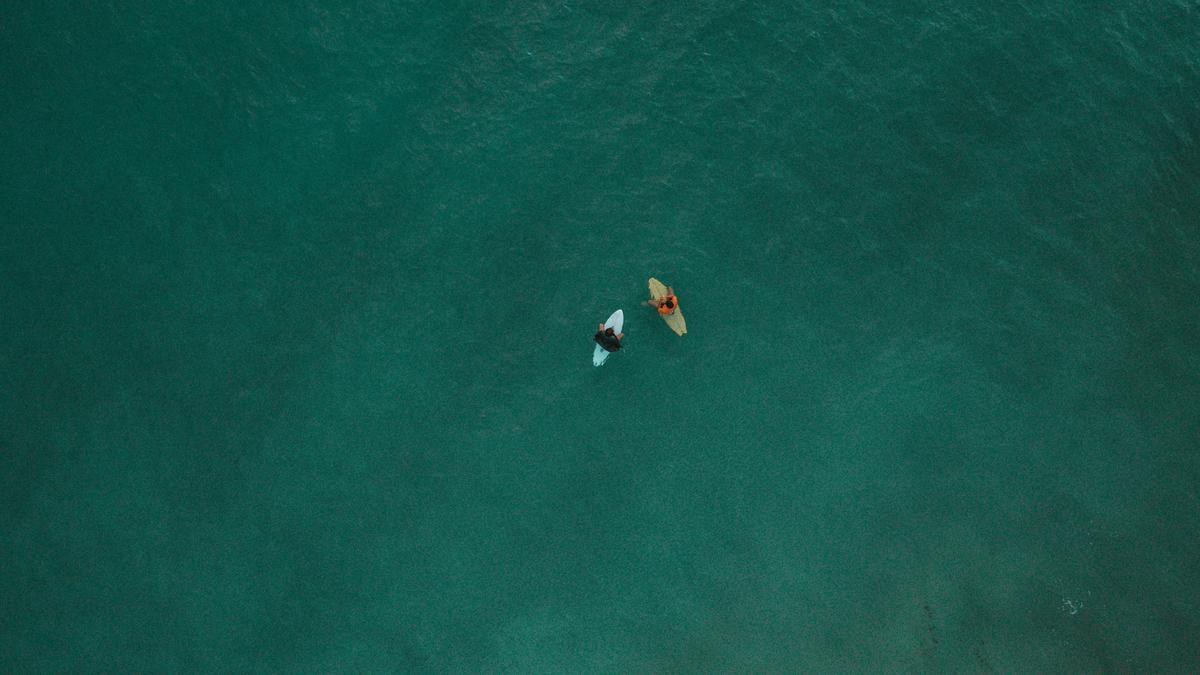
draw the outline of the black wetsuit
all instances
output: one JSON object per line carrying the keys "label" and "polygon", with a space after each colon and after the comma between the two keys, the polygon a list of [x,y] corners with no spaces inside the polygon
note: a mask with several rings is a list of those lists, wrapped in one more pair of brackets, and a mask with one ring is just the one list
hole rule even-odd
{"label": "black wetsuit", "polygon": [[604,349],[609,352],[615,352],[621,348],[620,341],[610,328],[603,331],[598,331],[594,336],[594,341]]}

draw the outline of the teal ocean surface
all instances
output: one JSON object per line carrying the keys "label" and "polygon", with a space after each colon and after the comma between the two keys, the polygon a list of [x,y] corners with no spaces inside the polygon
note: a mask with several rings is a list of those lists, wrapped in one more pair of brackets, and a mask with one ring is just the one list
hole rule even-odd
{"label": "teal ocean surface", "polygon": [[[52,2],[10,2],[0,13],[0,607],[0,671],[295,672],[1197,671],[1200,667],[1200,7],[1196,0],[963,2],[440,3]],[[642,302],[650,275],[677,288],[690,332],[679,338]],[[594,326],[619,307],[626,312],[624,348],[599,369],[590,364]]]}

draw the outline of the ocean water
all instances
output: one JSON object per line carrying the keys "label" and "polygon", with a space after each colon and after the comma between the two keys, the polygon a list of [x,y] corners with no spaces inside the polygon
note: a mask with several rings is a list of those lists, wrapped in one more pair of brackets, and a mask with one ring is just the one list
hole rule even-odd
{"label": "ocean water", "polygon": [[[682,3],[252,3],[13,2],[0,11],[0,607],[0,668],[7,672],[120,671],[466,672],[1093,671],[1196,672],[1200,664],[1200,5],[1194,1]],[[649,275],[675,286],[691,332],[678,338],[641,302]],[[625,348],[599,370],[590,365],[591,331],[618,306],[627,312]]]}

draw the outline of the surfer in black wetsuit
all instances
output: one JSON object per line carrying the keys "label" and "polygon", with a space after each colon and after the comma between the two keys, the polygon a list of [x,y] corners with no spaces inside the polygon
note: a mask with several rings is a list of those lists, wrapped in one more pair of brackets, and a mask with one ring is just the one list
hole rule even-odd
{"label": "surfer in black wetsuit", "polygon": [[615,352],[621,348],[620,340],[624,337],[624,333],[616,334],[612,328],[606,328],[602,322],[593,338],[593,340],[608,352]]}

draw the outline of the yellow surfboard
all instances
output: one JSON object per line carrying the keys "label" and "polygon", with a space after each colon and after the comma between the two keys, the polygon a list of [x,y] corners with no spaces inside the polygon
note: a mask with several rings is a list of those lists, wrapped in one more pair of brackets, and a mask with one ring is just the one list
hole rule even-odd
{"label": "yellow surfboard", "polygon": [[[669,327],[678,335],[683,336],[687,331],[686,323],[677,298],[677,302],[675,311],[667,315],[661,315]],[[651,277],[648,282],[650,295],[652,300],[657,300],[668,295],[668,290],[666,286],[655,278]]]}

